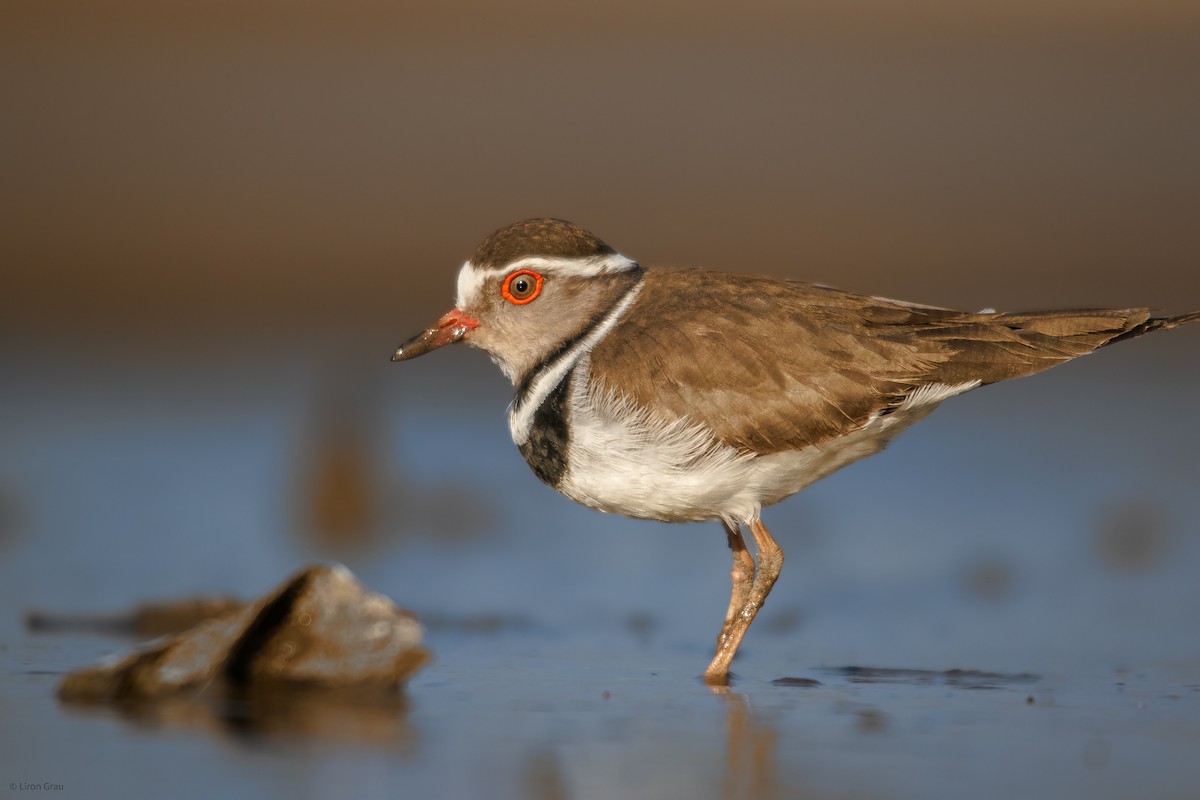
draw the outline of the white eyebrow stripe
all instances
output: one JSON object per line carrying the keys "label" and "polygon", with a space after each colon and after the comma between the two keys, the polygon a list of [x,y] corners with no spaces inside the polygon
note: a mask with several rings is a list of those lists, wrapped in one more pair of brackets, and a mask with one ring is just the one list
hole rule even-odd
{"label": "white eyebrow stripe", "polygon": [[481,268],[468,261],[462,265],[458,278],[456,304],[461,309],[478,297],[484,283],[491,278],[505,276],[517,270],[525,269],[565,277],[591,277],[628,271],[638,267],[637,262],[617,253],[610,253],[597,256],[573,258],[557,257],[529,256],[519,259],[497,268]]}
{"label": "white eyebrow stripe", "polygon": [[635,261],[617,253],[610,253],[597,256],[572,258],[558,257],[528,256],[509,263],[503,267],[488,271],[494,274],[508,274],[516,270],[525,269],[548,272],[565,277],[590,277],[627,271],[638,267]]}

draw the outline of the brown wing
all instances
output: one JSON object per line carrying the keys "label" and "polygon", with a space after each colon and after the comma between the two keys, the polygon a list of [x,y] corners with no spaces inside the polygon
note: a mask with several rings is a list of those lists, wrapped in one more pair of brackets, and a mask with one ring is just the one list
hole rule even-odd
{"label": "brown wing", "polygon": [[768,453],[810,446],[861,427],[873,415],[897,404],[915,389],[933,383],[992,382],[1035,372],[1086,353],[1109,342],[1181,321],[1152,318],[1145,309],[1068,311],[1021,314],[975,314],[867,297],[801,283],[709,272],[648,270],[642,292],[632,310],[592,352],[592,374],[640,404],[651,404],[668,418],[687,418],[709,427],[720,441],[743,450]]}

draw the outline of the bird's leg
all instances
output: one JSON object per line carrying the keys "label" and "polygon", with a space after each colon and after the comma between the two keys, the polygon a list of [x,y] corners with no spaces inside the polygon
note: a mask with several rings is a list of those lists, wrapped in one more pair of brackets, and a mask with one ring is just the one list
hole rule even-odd
{"label": "bird's leg", "polygon": [[728,639],[734,621],[745,605],[751,589],[755,574],[755,562],[746,548],[739,527],[725,522],[724,524],[729,547],[732,553],[731,584],[731,598],[723,626],[717,641],[717,653],[723,647]]}
{"label": "bird's leg", "polygon": [[762,606],[781,571],[784,559],[783,552],[760,520],[754,520],[748,527],[756,542],[758,549],[758,562],[750,600],[755,605],[755,611]]}
{"label": "bird's leg", "polygon": [[[748,589],[735,576],[731,608],[732,618],[727,617],[715,655],[704,675],[705,682],[719,686],[728,683],[729,667],[740,643],[779,575],[783,564],[783,553],[760,520],[754,520],[748,527],[757,544],[758,552],[757,565],[750,570],[751,579]],[[734,552],[734,576],[738,575],[739,555],[734,546],[734,535],[730,534],[730,545]],[[740,596],[741,600],[740,608],[736,612],[733,608]],[[746,559],[750,558],[742,543],[742,549]],[[740,533],[736,540],[741,544]]]}

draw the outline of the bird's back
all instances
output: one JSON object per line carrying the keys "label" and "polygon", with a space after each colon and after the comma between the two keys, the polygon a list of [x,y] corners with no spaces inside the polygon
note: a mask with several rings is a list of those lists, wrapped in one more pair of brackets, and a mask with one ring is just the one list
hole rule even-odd
{"label": "bird's back", "polygon": [[743,451],[765,454],[810,447],[860,429],[871,420],[899,406],[920,389],[937,386],[979,385],[1035,373],[1122,339],[1200,319],[1200,314],[1156,318],[1146,309],[1089,309],[1018,313],[970,313],[854,294],[804,283],[696,270],[648,270],[635,307],[591,353],[592,375],[639,406],[651,406],[666,417],[687,419],[711,429],[719,441]]}

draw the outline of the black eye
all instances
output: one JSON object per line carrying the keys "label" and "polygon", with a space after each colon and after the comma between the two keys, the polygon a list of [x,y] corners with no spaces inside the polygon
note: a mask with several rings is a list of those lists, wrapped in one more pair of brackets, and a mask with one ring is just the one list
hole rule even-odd
{"label": "black eye", "polygon": [[509,275],[505,280],[501,289],[502,296],[511,303],[521,305],[530,302],[537,297],[541,290],[543,282],[542,275],[529,270],[519,270]]}

